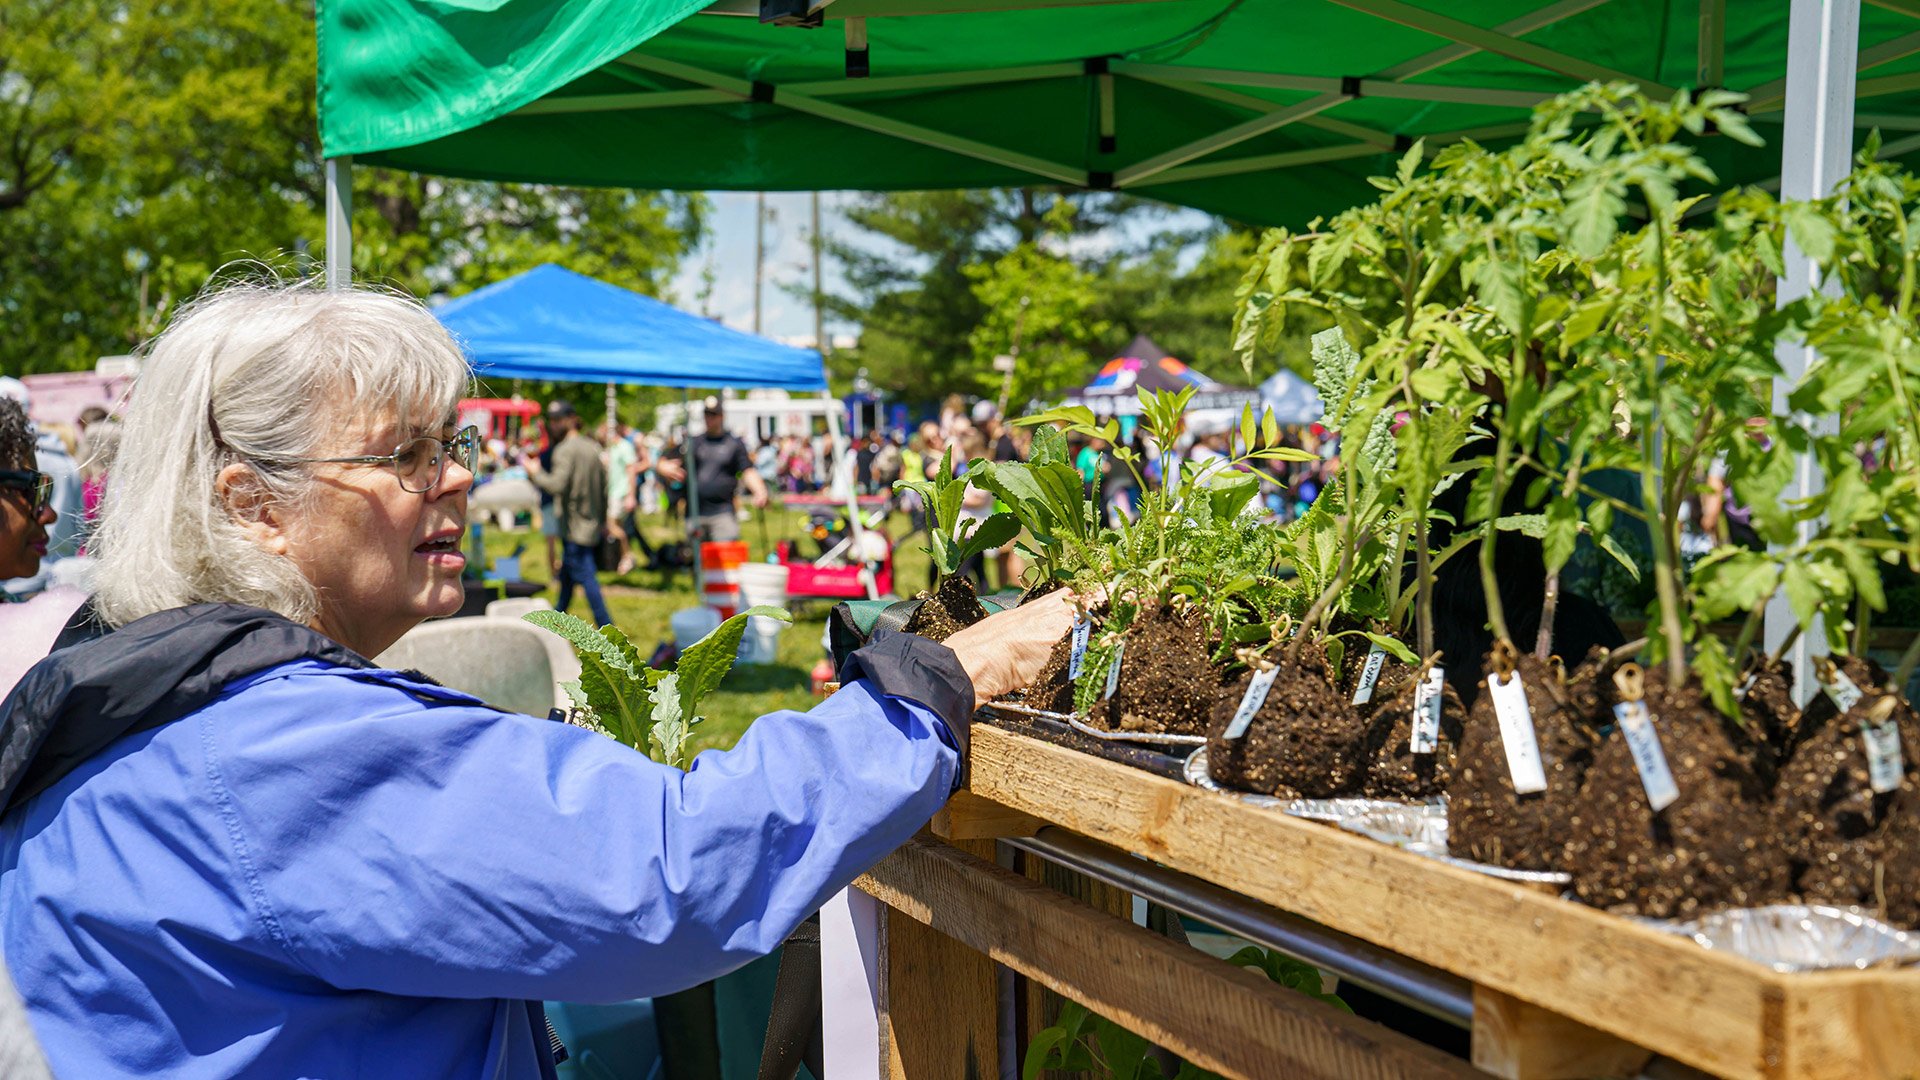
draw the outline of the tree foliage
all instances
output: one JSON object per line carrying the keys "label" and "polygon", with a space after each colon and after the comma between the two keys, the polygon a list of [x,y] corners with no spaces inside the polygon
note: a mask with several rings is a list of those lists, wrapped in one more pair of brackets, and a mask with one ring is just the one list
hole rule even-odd
{"label": "tree foliage", "polygon": [[[321,252],[324,192],[315,103],[316,48],[312,0],[159,0],[131,5],[100,0],[8,0],[0,9],[0,302],[10,332],[0,344],[0,371],[27,372],[87,367],[99,355],[125,352],[157,330],[173,306],[202,287],[222,264],[253,257],[302,273]],[[425,178],[366,168],[356,170],[355,272],[424,293],[458,293],[550,260],[656,295],[701,233],[706,202],[697,195],[572,190]]]}

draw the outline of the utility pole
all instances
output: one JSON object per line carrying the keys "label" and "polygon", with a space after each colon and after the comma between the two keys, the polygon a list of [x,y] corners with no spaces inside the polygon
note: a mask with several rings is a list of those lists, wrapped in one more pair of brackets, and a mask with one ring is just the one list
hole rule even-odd
{"label": "utility pole", "polygon": [[766,217],[765,192],[760,192],[756,194],[755,217],[755,264],[753,298],[753,333],[759,336],[762,332],[762,291],[764,272],[765,243],[764,228]]}
{"label": "utility pole", "polygon": [[824,357],[829,350],[824,334],[822,250],[820,194],[817,190],[811,193],[811,242],[813,285],[814,323],[816,348]]}
{"label": "utility pole", "polygon": [[999,414],[1003,417],[1007,416],[1014,377],[1018,362],[1025,319],[1030,302],[1030,296],[1023,295],[1020,300],[1020,307],[1012,333],[1009,354],[995,358],[995,367],[1003,372],[1003,382],[998,403]]}

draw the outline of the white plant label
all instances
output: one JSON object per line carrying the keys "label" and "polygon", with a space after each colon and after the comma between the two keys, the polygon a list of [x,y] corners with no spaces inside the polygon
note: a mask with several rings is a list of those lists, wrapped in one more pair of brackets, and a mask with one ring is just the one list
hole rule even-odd
{"label": "white plant label", "polygon": [[1085,616],[1077,616],[1073,626],[1070,661],[1068,674],[1070,681],[1077,680],[1081,675],[1090,637],[1091,623]]}
{"label": "white plant label", "polygon": [[1370,703],[1374,688],[1381,672],[1387,653],[1379,644],[1373,644],[1367,657],[1351,701],[1356,705]]}
{"label": "white plant label", "polygon": [[1279,670],[1277,666],[1255,673],[1237,709],[1224,734],[1225,739],[1234,740],[1243,736],[1263,704]]}
{"label": "white plant label", "polygon": [[1735,699],[1743,701],[1751,691],[1758,679],[1758,672],[1748,676],[1744,682],[1732,692]]}
{"label": "white plant label", "polygon": [[1859,687],[1843,672],[1836,667],[1832,669],[1833,673],[1833,681],[1823,683],[1823,688],[1838,709],[1843,713],[1850,711],[1863,695]]}
{"label": "white plant label", "polygon": [[1670,769],[1651,717],[1643,701],[1617,703],[1614,710],[1643,784],[1651,808],[1655,813],[1663,810],[1679,798],[1679,789]]}
{"label": "white plant label", "polygon": [[1415,688],[1410,738],[1410,751],[1415,754],[1431,754],[1437,750],[1443,704],[1444,670],[1435,665]]}
{"label": "white plant label", "polygon": [[1103,692],[1103,699],[1111,699],[1116,692],[1124,653],[1125,643],[1123,639],[1117,646],[1108,671]]}
{"label": "white plant label", "polygon": [[1489,675],[1488,683],[1498,722],[1511,780],[1517,795],[1543,792],[1547,785],[1530,708],[1521,678],[1515,672],[1502,681],[1498,674]]}
{"label": "white plant label", "polygon": [[1901,742],[1897,725],[1891,722],[1881,724],[1867,723],[1862,726],[1862,736],[1867,757],[1871,789],[1878,794],[1892,792],[1900,787],[1903,771]]}

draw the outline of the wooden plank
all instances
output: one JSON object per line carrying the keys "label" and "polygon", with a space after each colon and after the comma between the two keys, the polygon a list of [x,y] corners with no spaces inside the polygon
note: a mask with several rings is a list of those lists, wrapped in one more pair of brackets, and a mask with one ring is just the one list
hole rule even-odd
{"label": "wooden plank", "polygon": [[1475,987],[1471,1058],[1475,1067],[1507,1080],[1597,1080],[1637,1076],[1654,1055],[1650,1051],[1495,990]]}
{"label": "wooden plank", "polygon": [[929,826],[934,835],[947,840],[982,840],[1013,837],[1031,837],[1047,822],[980,797],[963,790],[955,794],[944,807],[935,814]]}
{"label": "wooden plank", "polygon": [[1811,973],[1786,979],[1778,1005],[1779,1033],[1767,1056],[1767,1066],[1776,1076],[1920,1076],[1920,986],[1911,978],[1888,972],[1852,972]]}
{"label": "wooden plank", "polygon": [[[889,909],[886,920],[880,1027],[887,1080],[957,1080],[998,1075],[998,979],[996,964],[983,953],[918,920],[899,917]],[[992,841],[975,841],[973,851],[992,855]]]}
{"label": "wooden plank", "polygon": [[1858,1018],[1913,1005],[1920,994],[1920,972],[1862,973],[1865,984],[1837,997],[1821,988],[1836,985],[1826,976],[1784,975],[1594,909],[1414,855],[1362,838],[981,723],[973,728],[972,792],[1386,947],[1717,1075],[1745,1078],[1793,1076],[1847,1078],[1909,1075],[1920,1056],[1893,1059],[1915,1041],[1899,1031],[1870,1040],[1858,1029]]}
{"label": "wooden plank", "polygon": [[904,916],[923,922],[1198,1064],[1231,1077],[1341,1080],[1478,1076],[1468,1064],[1423,1044],[1279,986],[1253,971],[1240,969],[1067,898],[1047,888],[937,841],[917,837],[874,867],[857,885]]}

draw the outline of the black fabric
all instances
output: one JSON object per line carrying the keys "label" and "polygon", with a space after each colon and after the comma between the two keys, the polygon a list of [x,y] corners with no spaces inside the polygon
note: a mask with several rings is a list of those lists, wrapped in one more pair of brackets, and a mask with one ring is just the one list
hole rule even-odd
{"label": "black fabric", "polygon": [[48,651],[51,653],[105,635],[111,630],[101,618],[91,596],[76,608]]}
{"label": "black fabric", "polygon": [[814,915],[798,926],[781,947],[775,989],[756,1080],[795,1080],[803,1064],[811,1077],[823,1077],[823,1006],[821,982],[821,944],[819,916]]}
{"label": "black fabric", "polygon": [[[700,435],[694,449],[699,508],[696,513],[703,515],[731,512],[741,473],[753,468],[751,455],[742,441],[731,433],[724,433],[718,436]],[[682,444],[670,448],[662,457],[684,462],[686,447]]]}
{"label": "black fabric", "polygon": [[844,684],[863,678],[879,693],[916,702],[941,716],[955,740],[964,763],[970,750],[970,725],[975,705],[973,685],[957,655],[946,646],[915,634],[897,632],[879,635],[871,643],[853,652],[839,670],[839,680]]}
{"label": "black fabric", "polygon": [[372,668],[370,661],[317,632],[264,609],[234,604],[197,604],[149,615],[118,630],[68,647],[35,665],[0,705],[0,816],[48,788],[111,743],[127,735],[156,728],[186,716],[212,701],[233,680],[298,659],[311,658],[353,668]]}

